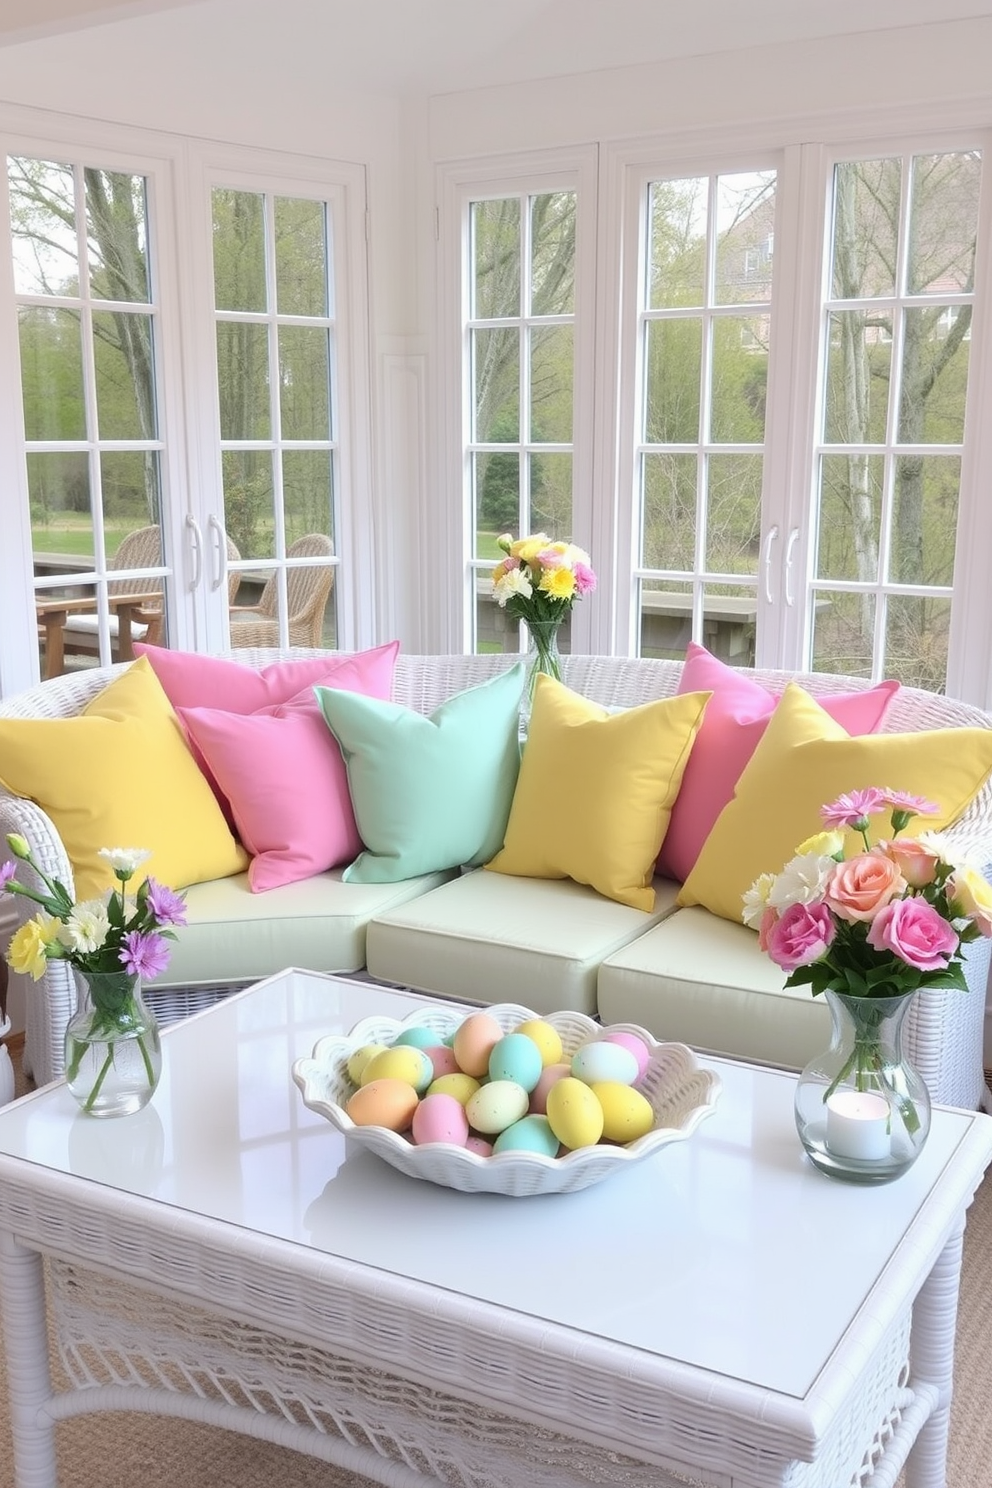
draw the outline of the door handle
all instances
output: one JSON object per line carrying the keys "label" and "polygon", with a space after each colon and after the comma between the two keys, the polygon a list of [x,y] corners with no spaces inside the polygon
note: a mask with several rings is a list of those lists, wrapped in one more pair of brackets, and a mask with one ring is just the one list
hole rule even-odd
{"label": "door handle", "polygon": [[787,544],[785,562],[785,602],[788,607],[792,607],[794,603],[794,597],[792,589],[792,578],[793,556],[794,549],[799,536],[799,529],[796,527],[791,530]]}
{"label": "door handle", "polygon": [[218,590],[227,581],[227,551],[226,536],[223,526],[217,517],[211,513],[208,519],[208,526],[211,535],[214,560],[213,573],[210,586],[212,591]]}
{"label": "door handle", "polygon": [[772,547],[779,534],[779,528],[776,523],[768,532],[765,542],[765,550],[763,563],[764,573],[764,584],[766,603],[773,604],[773,598],[771,588],[771,561]]}
{"label": "door handle", "polygon": [[191,562],[191,573],[190,590],[194,591],[198,587],[202,573],[202,536],[199,525],[191,514],[186,514],[185,524],[189,539],[189,547]]}

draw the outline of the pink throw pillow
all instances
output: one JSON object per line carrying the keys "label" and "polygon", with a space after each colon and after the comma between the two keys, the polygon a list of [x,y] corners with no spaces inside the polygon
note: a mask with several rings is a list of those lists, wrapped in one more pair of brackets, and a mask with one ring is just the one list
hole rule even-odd
{"label": "pink throw pillow", "polygon": [[[380,699],[389,700],[399,641],[393,641],[364,652],[275,662],[261,668],[201,653],[177,651],[136,642],[135,652],[146,656],[175,710],[202,708],[246,715],[282,705],[316,684],[346,687]],[[187,740],[194,758],[211,785],[229,822],[234,821],[227,796],[192,731],[187,730]]]}
{"label": "pink throw pillow", "polygon": [[[723,807],[732,799],[737,782],[755,749],[779,698],[755,680],[721,662],[699,644],[690,641],[677,693],[708,691],[712,693],[691,751],[656,868],[659,874],[684,883]],[[817,703],[852,736],[876,732],[900,683],[887,680],[865,691],[817,696]]]}
{"label": "pink throw pillow", "polygon": [[[363,846],[355,823],[345,766],[338,744],[327,727],[311,686],[287,701],[246,715],[213,708],[177,708],[177,713],[229,803],[235,827],[252,858],[248,871],[250,889],[256,893],[303,879],[357,857]],[[342,661],[319,679],[322,686],[354,691],[386,702],[390,697],[395,646]]]}

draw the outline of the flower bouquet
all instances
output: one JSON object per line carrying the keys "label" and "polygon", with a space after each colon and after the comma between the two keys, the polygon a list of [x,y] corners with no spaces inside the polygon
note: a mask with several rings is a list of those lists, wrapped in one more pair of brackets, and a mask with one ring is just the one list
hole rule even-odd
{"label": "flower bouquet", "polygon": [[[893,1176],[918,1154],[929,1127],[929,1097],[923,1082],[901,1052],[902,1021],[919,989],[967,990],[962,963],[964,946],[979,937],[992,937],[992,887],[977,866],[954,858],[941,834],[924,831],[918,838],[900,836],[912,819],[938,810],[923,798],[875,787],[847,793],[821,810],[825,830],[805,841],[778,874],[763,873],[744,895],[743,922],[758,930],[760,948],[787,973],[785,986],[809,985],[813,995],[826,994],[835,1023],[831,1050],[804,1070],[797,1089],[797,1124],[810,1157],[827,1171],[875,1164],[881,1176]],[[890,832],[872,842],[871,818],[887,812]],[[845,854],[847,829],[862,839],[854,855]]]}
{"label": "flower bouquet", "polygon": [[[12,936],[6,958],[13,971],[41,979],[49,960],[65,960],[75,971],[80,1004],[66,1031],[66,1081],[86,1113],[101,1115],[124,1114],[144,1106],[156,1088],[162,1065],[158,1029],[141,993],[141,978],[152,979],[167,967],[176,927],[185,923],[185,898],[151,878],[145,878],[132,896],[126,886],[151,854],[139,849],[101,849],[118,883],[99,899],[75,903],[62,883],[46,874],[34,860],[24,837],[9,833],[7,843],[15,858],[0,865],[0,890],[30,899],[42,908]],[[44,887],[39,891],[16,880],[17,861],[21,860],[34,870]]]}
{"label": "flower bouquet", "polygon": [[525,696],[528,710],[531,703],[538,673],[545,673],[561,681],[561,672],[557,641],[558,630],[577,599],[595,590],[597,581],[587,552],[569,542],[552,541],[544,532],[514,540],[508,533],[497,538],[497,545],[506,556],[496,564],[492,574],[493,596],[507,614],[525,623],[529,633],[532,657]]}

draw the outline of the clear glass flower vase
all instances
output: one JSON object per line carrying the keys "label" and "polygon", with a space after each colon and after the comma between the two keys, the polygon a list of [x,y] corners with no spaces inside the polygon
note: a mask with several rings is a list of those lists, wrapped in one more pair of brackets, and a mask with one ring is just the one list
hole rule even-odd
{"label": "clear glass flower vase", "polygon": [[162,1064],[160,1035],[155,1016],[144,1001],[140,977],[125,972],[87,973],[74,969],[78,1007],[67,1025],[65,1037],[65,1077],[69,1088],[85,1114],[97,1117],[113,1117],[136,1113],[149,1102],[159,1082]]}
{"label": "clear glass flower vase", "polygon": [[917,992],[891,996],[856,997],[828,989],[825,993],[833,1021],[830,1048],[810,1062],[800,1074],[795,1095],[795,1119],[801,1143],[816,1168],[832,1176],[860,1183],[882,1183],[896,1178],[914,1162],[924,1146],[931,1124],[931,1104],[927,1086],[902,1049],[904,1024]]}
{"label": "clear glass flower vase", "polygon": [[558,633],[563,621],[558,619],[546,621],[526,621],[529,643],[527,655],[527,674],[522,703],[522,715],[525,723],[529,720],[538,676],[542,673],[562,681],[561,658],[558,646]]}

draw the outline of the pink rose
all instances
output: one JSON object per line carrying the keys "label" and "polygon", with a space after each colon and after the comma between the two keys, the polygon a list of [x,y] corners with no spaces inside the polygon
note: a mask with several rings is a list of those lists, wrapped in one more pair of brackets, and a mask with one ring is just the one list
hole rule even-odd
{"label": "pink rose", "polygon": [[908,965],[923,971],[941,970],[946,967],[959,945],[959,936],[933,906],[921,897],[911,897],[894,901],[882,908],[873,921],[867,933],[867,941],[876,951],[889,951]]}
{"label": "pink rose", "polygon": [[918,889],[934,881],[937,866],[941,861],[940,854],[917,839],[894,839],[877,844],[873,851],[889,858],[897,867],[908,885]]}
{"label": "pink rose", "polygon": [[831,874],[826,887],[826,902],[840,918],[849,921],[871,921],[883,906],[907,888],[906,882],[895,862],[883,855],[872,852],[861,854],[838,864]]}
{"label": "pink rose", "polygon": [[775,963],[787,972],[821,959],[835,937],[836,929],[831,914],[824,903],[810,905],[796,903],[791,905],[772,924],[763,919],[760,934],[764,949]]}

